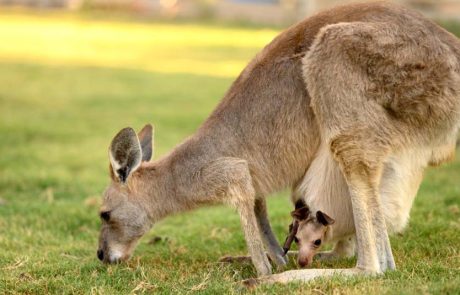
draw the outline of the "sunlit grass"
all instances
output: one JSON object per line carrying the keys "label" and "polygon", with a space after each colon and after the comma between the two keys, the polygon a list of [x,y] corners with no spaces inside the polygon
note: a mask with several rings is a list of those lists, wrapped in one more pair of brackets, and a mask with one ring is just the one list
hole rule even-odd
{"label": "sunlit grass", "polygon": [[213,28],[209,26],[184,24],[179,25],[161,24],[124,23],[90,20],[74,17],[61,17],[54,15],[47,18],[40,16],[0,13],[0,60],[27,62],[56,65],[77,65],[140,69],[164,73],[183,73],[230,77],[236,76],[242,70],[246,63],[258,50],[275,36],[276,31],[260,29],[256,32],[237,28]]}

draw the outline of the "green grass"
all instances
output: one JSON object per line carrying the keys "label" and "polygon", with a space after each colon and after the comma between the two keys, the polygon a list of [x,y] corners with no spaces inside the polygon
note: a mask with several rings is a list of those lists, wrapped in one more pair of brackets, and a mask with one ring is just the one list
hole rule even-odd
{"label": "green grass", "polygon": [[[216,262],[220,256],[244,254],[246,250],[237,215],[232,209],[220,206],[200,210],[168,218],[157,224],[141,242],[130,263],[113,266],[102,266],[95,257],[99,223],[97,212],[100,195],[109,180],[107,148],[112,136],[124,126],[142,127],[147,121],[156,125],[155,145],[157,158],[194,131],[218,102],[238,72],[255,53],[277,33],[273,30],[186,24],[136,23],[83,19],[71,16],[0,13],[0,293],[153,293],[193,293],[214,294],[243,292],[238,281],[256,275],[251,265],[222,265]],[[398,270],[377,278],[329,279],[310,283],[260,287],[252,292],[273,294],[292,293],[326,293],[455,294],[460,292],[460,211],[460,163],[458,159],[450,165],[428,170],[413,209],[411,221],[405,233],[391,238]],[[268,199],[272,225],[280,240],[284,238],[291,208],[286,191]],[[350,267],[356,262],[352,259],[315,266]],[[156,235],[167,239],[152,245],[147,242]]]}

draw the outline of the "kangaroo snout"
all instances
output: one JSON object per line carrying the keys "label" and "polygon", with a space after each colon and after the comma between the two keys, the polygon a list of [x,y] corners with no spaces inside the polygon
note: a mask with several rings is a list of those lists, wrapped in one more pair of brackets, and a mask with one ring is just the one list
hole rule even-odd
{"label": "kangaroo snout", "polygon": [[114,264],[127,260],[129,257],[130,256],[124,255],[116,251],[105,251],[102,249],[98,249],[97,252],[97,257],[101,262],[110,264]]}

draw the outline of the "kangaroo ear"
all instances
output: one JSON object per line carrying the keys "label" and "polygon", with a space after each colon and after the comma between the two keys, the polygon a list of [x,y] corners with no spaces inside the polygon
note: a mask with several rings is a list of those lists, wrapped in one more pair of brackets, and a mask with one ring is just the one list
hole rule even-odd
{"label": "kangaroo ear", "polygon": [[138,134],[138,137],[140,142],[142,153],[142,161],[150,161],[152,157],[153,153],[153,126],[150,124],[146,124]]}
{"label": "kangaroo ear", "polygon": [[335,220],[330,217],[326,214],[320,211],[318,211],[317,210],[316,217],[318,221],[319,222],[325,226],[330,225],[335,223]]}
{"label": "kangaroo ear", "polygon": [[310,214],[310,211],[308,206],[306,206],[295,210],[291,212],[291,216],[295,219],[299,221],[304,220],[308,218]]}
{"label": "kangaroo ear", "polygon": [[135,171],[140,165],[142,158],[142,154],[141,145],[137,136],[135,132],[132,128],[128,127],[121,130],[113,139],[109,148],[109,157],[112,169],[116,178],[123,183],[125,183],[131,173]]}

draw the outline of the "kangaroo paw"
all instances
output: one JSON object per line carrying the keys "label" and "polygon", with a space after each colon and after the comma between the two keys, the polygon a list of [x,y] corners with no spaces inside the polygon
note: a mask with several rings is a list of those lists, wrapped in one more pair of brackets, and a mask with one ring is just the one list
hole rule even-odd
{"label": "kangaroo paw", "polygon": [[263,276],[253,279],[249,279],[242,281],[243,286],[250,288],[254,288],[258,285],[265,284],[272,284],[277,283],[284,284],[292,282],[307,282],[317,278],[324,277],[329,277],[337,275],[340,276],[372,275],[376,274],[375,273],[364,270],[357,268],[352,268],[348,269],[309,269],[293,270],[287,271],[280,273],[271,275]]}

